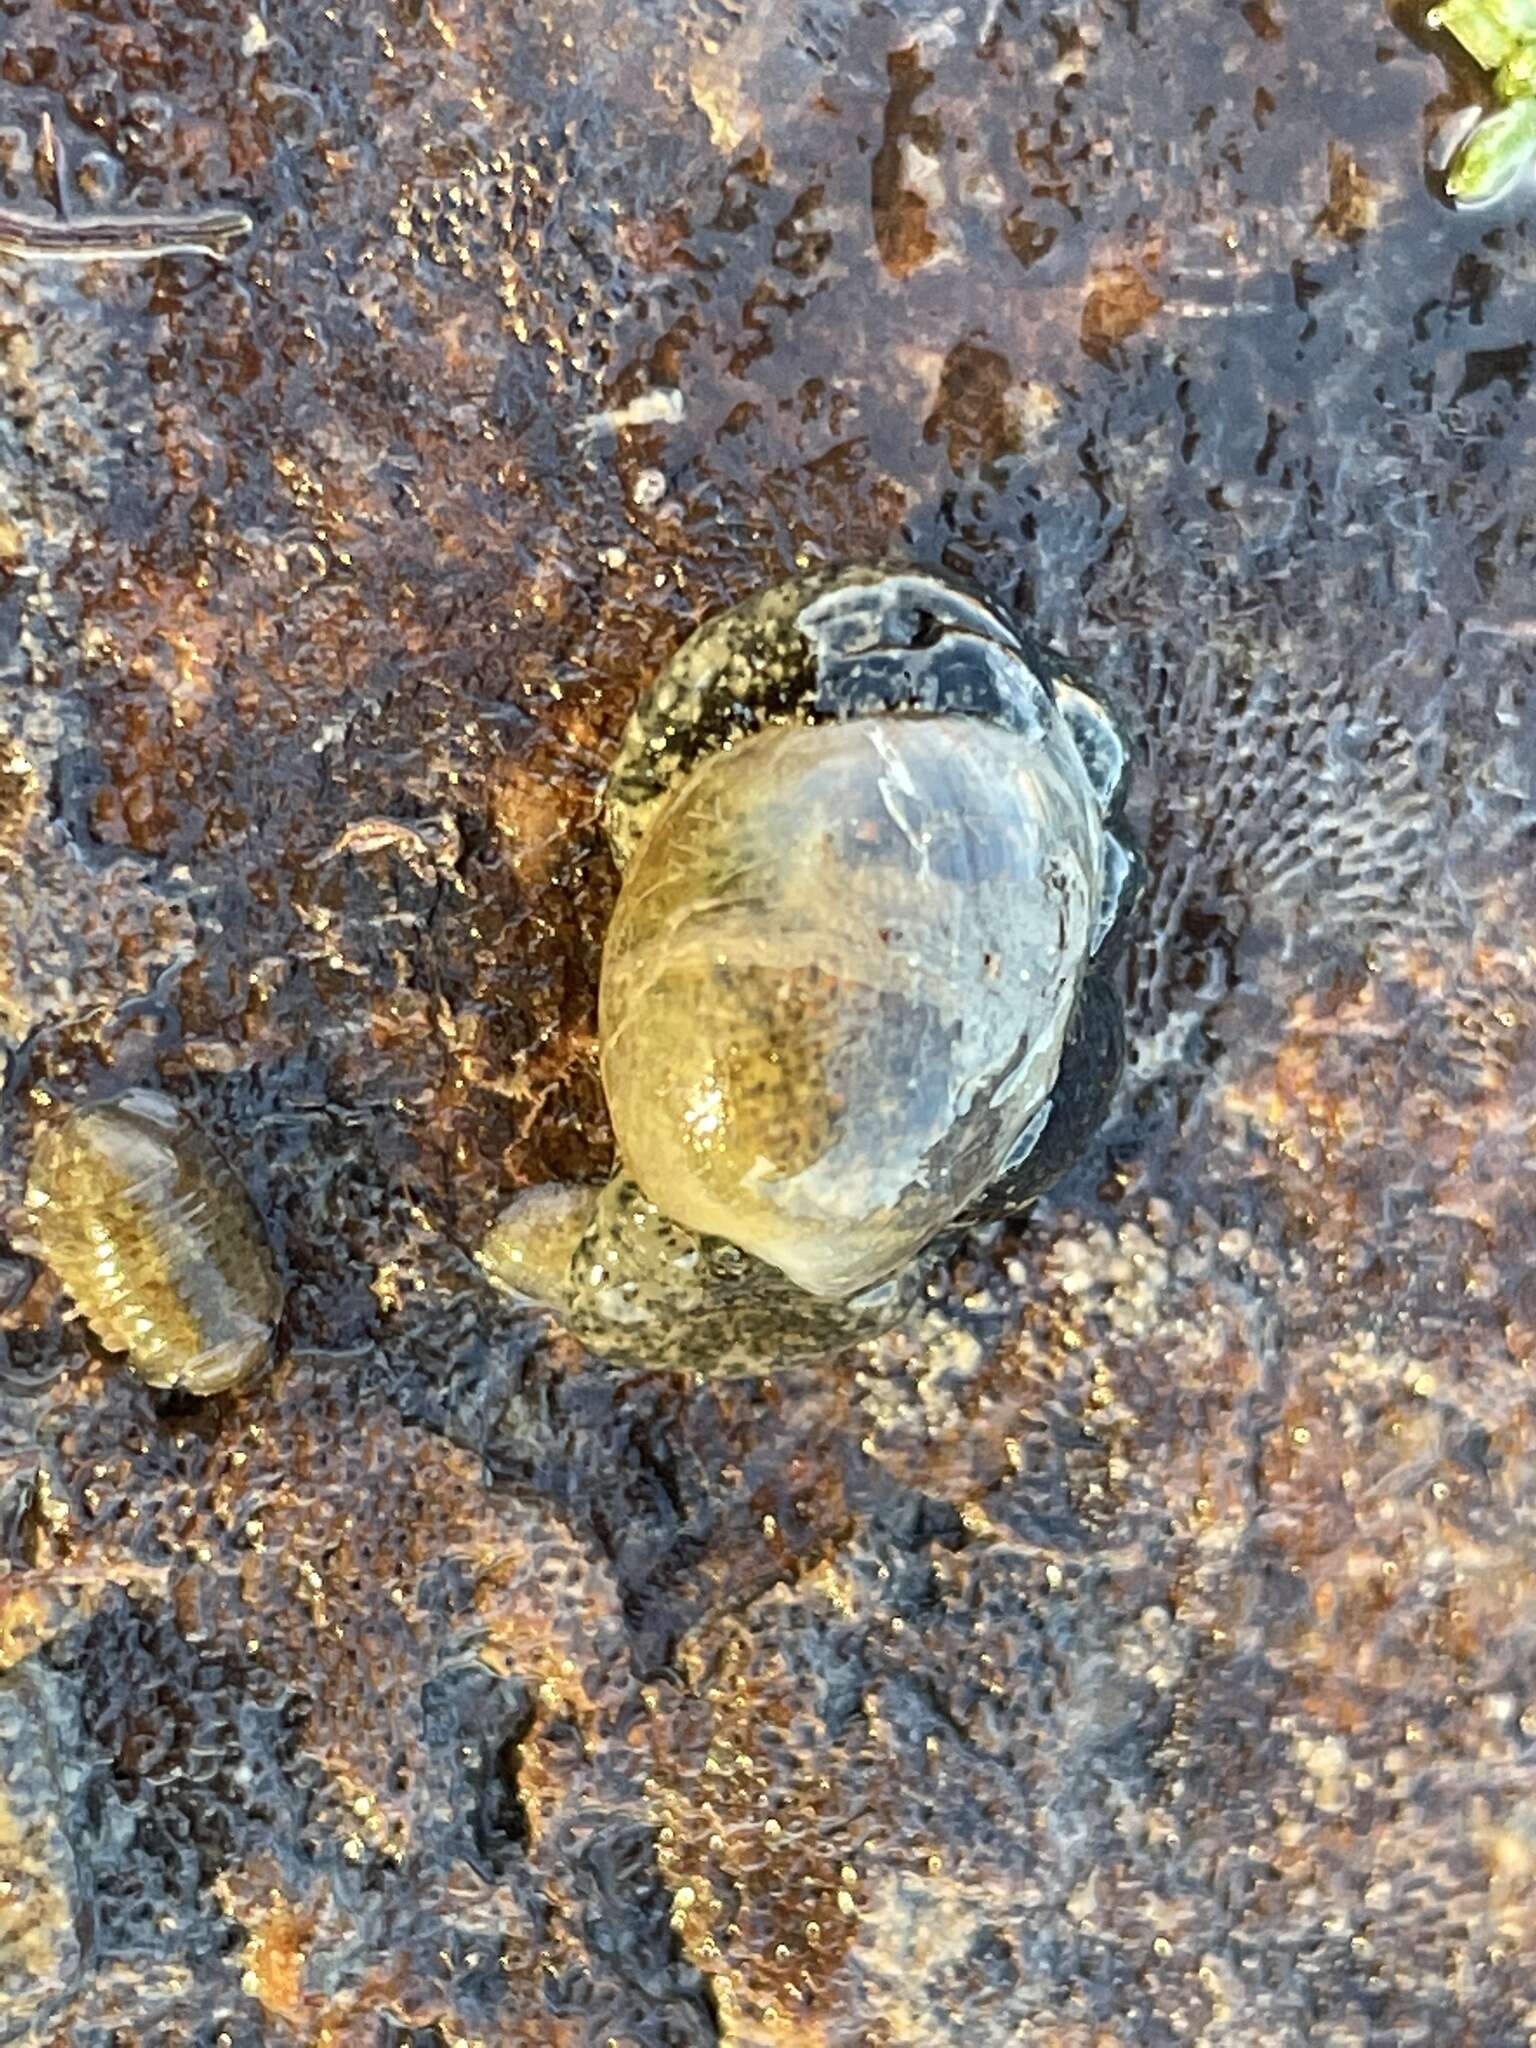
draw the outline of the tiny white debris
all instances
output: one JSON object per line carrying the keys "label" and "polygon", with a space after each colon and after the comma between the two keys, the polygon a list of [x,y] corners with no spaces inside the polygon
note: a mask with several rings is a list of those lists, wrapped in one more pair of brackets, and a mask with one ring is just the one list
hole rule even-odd
{"label": "tiny white debris", "polygon": [[667,480],[663,472],[652,467],[641,471],[635,478],[631,488],[631,499],[636,506],[642,508],[654,507],[662,501],[667,491]]}
{"label": "tiny white debris", "polygon": [[241,54],[248,58],[259,54],[267,47],[269,40],[269,30],[259,14],[252,12],[248,17],[241,45]]}
{"label": "tiny white debris", "polygon": [[920,63],[926,64],[946,51],[956,47],[964,28],[968,9],[961,5],[947,5],[912,24],[911,38],[915,45]]}
{"label": "tiny white debris", "polygon": [[456,822],[444,812],[437,820],[409,821],[379,817],[362,820],[347,827],[322,858],[327,861],[346,854],[363,855],[386,850],[394,853],[419,876],[428,881],[446,879],[462,890],[463,885],[455,871],[462,852],[462,838]]}
{"label": "tiny white debris", "polygon": [[685,416],[685,401],[681,391],[672,387],[656,387],[642,393],[625,405],[589,415],[582,423],[586,435],[591,438],[615,434],[629,428],[661,425],[673,426],[681,423]]}

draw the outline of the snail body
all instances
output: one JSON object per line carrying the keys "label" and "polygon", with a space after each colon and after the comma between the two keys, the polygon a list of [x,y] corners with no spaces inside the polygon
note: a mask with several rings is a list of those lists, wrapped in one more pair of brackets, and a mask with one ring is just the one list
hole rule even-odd
{"label": "snail body", "polygon": [[33,1157],[27,1200],[42,1253],[106,1349],[126,1354],[131,1367],[151,1385],[202,1395],[221,1393],[251,1378],[269,1362],[283,1297],[273,1257],[247,1193],[232,1171],[168,1097],[140,1088],[109,1101],[78,1106],[44,1132]]}
{"label": "snail body", "polygon": [[518,1301],[549,1308],[597,1353],[631,1363],[724,1376],[748,1376],[781,1365],[813,1361],[891,1327],[912,1303],[924,1273],[919,1261],[850,1299],[820,1299],[795,1286],[784,1274],[726,1239],[693,1232],[674,1221],[622,1171],[602,1187],[561,1185],[531,1188],[509,1205],[479,1248],[479,1263],[497,1286]]}
{"label": "snail body", "polygon": [[925,572],[856,568],[794,579],[707,625],[676,655],[635,712],[610,779],[604,823],[624,880],[604,951],[600,1006],[602,1069],[622,1170],[611,1190],[530,1191],[503,1216],[481,1255],[488,1272],[518,1293],[554,1306],[596,1347],[657,1363],[746,1370],[826,1352],[901,1315],[947,1232],[1030,1199],[1066,1168],[1104,1113],[1120,1070],[1119,1010],[1099,972],[1136,889],[1136,858],[1117,832],[1128,753],[1115,719],[1059,662],[1045,660],[999,612],[957,584]]}

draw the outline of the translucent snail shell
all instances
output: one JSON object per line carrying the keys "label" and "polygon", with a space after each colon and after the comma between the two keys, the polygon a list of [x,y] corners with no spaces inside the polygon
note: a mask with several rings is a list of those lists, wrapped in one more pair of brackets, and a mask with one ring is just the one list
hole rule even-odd
{"label": "translucent snail shell", "polygon": [[886,1276],[935,1236],[999,1172],[1051,1091],[1103,893],[1103,830],[1065,736],[1024,737],[962,717],[876,718],[829,728],[772,728],[703,764],[677,792],[635,854],[605,948],[600,1021],[604,1082],[620,1153],[638,1185],[688,1229],[729,1238],[817,1296],[843,1297]]}

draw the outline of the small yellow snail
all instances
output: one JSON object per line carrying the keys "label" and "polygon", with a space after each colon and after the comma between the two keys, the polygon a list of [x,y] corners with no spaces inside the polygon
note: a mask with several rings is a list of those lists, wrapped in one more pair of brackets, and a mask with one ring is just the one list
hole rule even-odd
{"label": "small yellow snail", "polygon": [[750,1372],[819,1355],[897,1319],[952,1230],[1019,1207],[1066,1169],[1104,1115],[1121,1067],[1119,1003],[1097,971],[1136,891],[1137,859],[1117,831],[1128,765],[1125,738],[1104,704],[976,594],[933,572],[856,567],[793,579],[706,625],[681,649],[637,708],[611,774],[604,822],[624,879],[604,952],[600,1005],[602,1068],[622,1172],[607,1188],[533,1188],[506,1210],[480,1251],[484,1269],[507,1290],[555,1309],[594,1349],[648,1364]]}
{"label": "small yellow snail", "polygon": [[172,1101],[155,1091],[134,1089],[112,1100],[78,1106],[43,1133],[34,1155],[27,1198],[42,1253],[107,1349],[125,1353],[134,1369],[152,1385],[211,1396],[249,1379],[268,1362],[283,1299],[272,1256],[244,1187]]}

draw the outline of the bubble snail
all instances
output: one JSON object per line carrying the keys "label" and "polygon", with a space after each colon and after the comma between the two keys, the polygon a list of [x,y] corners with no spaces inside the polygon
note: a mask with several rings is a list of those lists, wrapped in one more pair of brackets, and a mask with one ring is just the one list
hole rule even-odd
{"label": "bubble snail", "polygon": [[1128,744],[1106,703],[976,593],[932,571],[854,567],[796,577],[702,626],[662,671],[633,714],[609,780],[603,822],[623,879],[603,955],[599,1016],[602,1070],[621,1169],[607,1186],[536,1186],[511,1202],[479,1250],[481,1266],[508,1293],[550,1309],[597,1353],[646,1366],[745,1374],[821,1357],[894,1325],[968,1227],[1016,1212],[1073,1164],[1106,1113],[1123,1065],[1123,1014],[1105,971],[1139,888],[1140,862],[1122,830]]}

